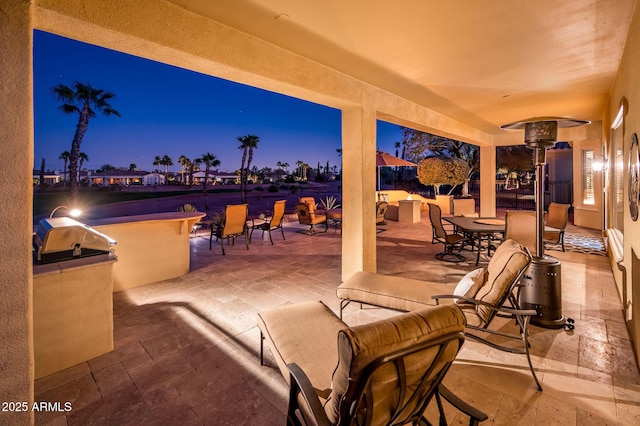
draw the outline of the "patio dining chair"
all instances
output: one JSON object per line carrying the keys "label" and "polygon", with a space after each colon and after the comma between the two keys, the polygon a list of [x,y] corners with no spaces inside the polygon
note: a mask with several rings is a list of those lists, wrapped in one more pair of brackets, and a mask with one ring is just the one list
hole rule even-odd
{"label": "patio dining chair", "polygon": [[526,247],[531,252],[536,252],[536,226],[537,220],[535,211],[516,210],[518,211],[507,211],[505,215],[505,231],[504,240],[513,239]]}
{"label": "patio dining chair", "polygon": [[565,251],[564,238],[565,231],[568,221],[568,211],[570,207],[570,204],[564,204],[552,202],[549,206],[546,219],[544,235],[543,239],[545,243],[560,244],[563,252]]}
{"label": "patio dining chair", "polygon": [[[435,255],[435,257],[439,260],[456,263],[466,261],[466,257],[460,254],[461,251],[465,244],[471,244],[471,240],[466,236],[456,232],[448,233],[445,229],[442,222],[442,215],[441,208],[435,204],[429,203],[429,217],[432,227],[432,244],[440,243],[444,244],[444,251]],[[457,248],[458,253],[453,252]]]}
{"label": "patio dining chair", "polygon": [[271,234],[273,230],[280,229],[284,240],[286,239],[284,234],[283,223],[286,205],[286,200],[279,200],[274,203],[273,210],[268,220],[264,220],[260,223],[256,223],[256,219],[252,220],[251,232],[249,236],[249,242],[251,241],[253,232],[254,230],[258,230],[262,231],[262,235],[263,237],[265,232],[268,232],[270,241],[272,245],[274,244]]}
{"label": "patio dining chair", "polygon": [[476,211],[475,206],[475,200],[472,198],[463,198],[457,199],[452,199],[453,208],[452,212],[454,216],[479,217],[479,215]]}
{"label": "patio dining chair", "polygon": [[228,245],[230,240],[235,244],[235,238],[241,236],[245,237],[245,244],[248,251],[249,249],[249,242],[247,224],[248,204],[241,204],[239,205],[227,205],[224,212],[223,219],[221,224],[212,224],[211,227],[210,241],[209,243],[211,251],[212,247],[212,241],[214,236],[221,241],[222,254],[225,255],[224,243],[225,237]]}

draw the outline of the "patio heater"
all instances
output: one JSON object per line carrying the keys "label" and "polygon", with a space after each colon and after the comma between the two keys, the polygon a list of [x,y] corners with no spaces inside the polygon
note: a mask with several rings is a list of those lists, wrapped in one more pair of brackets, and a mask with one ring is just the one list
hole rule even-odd
{"label": "patio heater", "polygon": [[546,163],[546,150],[554,146],[557,141],[557,127],[572,127],[589,124],[589,121],[577,120],[558,117],[536,117],[501,126],[502,129],[525,129],[525,145],[533,151],[536,179],[535,193],[536,213],[536,250],[530,266],[523,276],[522,281],[523,286],[519,296],[522,309],[535,309],[538,313],[537,317],[532,318],[531,323],[546,328],[573,328],[573,320],[564,318],[562,314],[561,279],[561,265],[559,260],[551,256],[546,256],[544,252],[544,167]]}

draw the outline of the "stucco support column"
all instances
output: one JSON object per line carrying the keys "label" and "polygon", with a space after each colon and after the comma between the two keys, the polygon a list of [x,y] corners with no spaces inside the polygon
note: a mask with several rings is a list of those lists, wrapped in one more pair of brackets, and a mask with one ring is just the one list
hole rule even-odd
{"label": "stucco support column", "polygon": [[342,110],[342,198],[343,212],[342,235],[342,278],[346,279],[358,271],[376,271],[375,197],[376,173],[375,166],[376,130],[376,120],[375,111],[366,107],[351,107]]}
{"label": "stucco support column", "polygon": [[3,165],[0,169],[0,198],[3,202],[3,210],[0,216],[0,233],[3,237],[0,246],[0,339],[0,402],[29,402],[29,409],[25,412],[0,412],[0,424],[25,424],[34,423],[31,408],[33,397],[33,376],[32,309],[32,205],[33,191],[32,187],[33,155],[32,56],[32,17],[30,0],[0,0],[0,39],[3,43],[0,58],[0,137],[4,154]]}
{"label": "stucco support column", "polygon": [[492,217],[496,216],[496,148],[493,146],[480,146],[480,216],[487,217]]}

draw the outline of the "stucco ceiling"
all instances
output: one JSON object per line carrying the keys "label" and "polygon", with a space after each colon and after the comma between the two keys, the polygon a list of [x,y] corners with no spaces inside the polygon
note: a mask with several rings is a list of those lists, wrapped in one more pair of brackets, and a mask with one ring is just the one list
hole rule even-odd
{"label": "stucco ceiling", "polygon": [[275,44],[413,101],[491,134],[500,133],[499,125],[534,116],[561,116],[595,121],[601,119],[624,47],[635,0],[453,0],[347,0],[168,0],[174,4]]}

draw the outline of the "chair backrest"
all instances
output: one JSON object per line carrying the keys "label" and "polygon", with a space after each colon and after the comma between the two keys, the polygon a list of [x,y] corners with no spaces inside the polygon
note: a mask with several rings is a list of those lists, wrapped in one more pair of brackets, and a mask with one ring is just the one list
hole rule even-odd
{"label": "chair backrest", "polygon": [[[531,261],[531,255],[525,246],[512,239],[506,239],[503,243],[498,246],[487,267],[487,278],[484,285],[480,288],[476,294],[475,299],[488,303],[495,306],[502,306],[509,297],[513,295],[513,291],[521,276],[528,267]],[[486,306],[476,305],[476,311],[485,324],[489,324],[495,315],[496,311]]]}
{"label": "chair backrest", "polygon": [[222,236],[241,234],[245,231],[248,212],[248,204],[241,204],[237,205],[227,205],[225,209],[223,230],[222,231]]}
{"label": "chair backrest", "polygon": [[568,222],[568,211],[570,207],[570,204],[564,204],[552,202],[549,206],[546,221],[546,225],[560,230],[564,230]]}
{"label": "chair backrest", "polygon": [[535,211],[507,211],[505,217],[505,239],[512,239],[526,247],[532,252],[536,250],[536,226],[537,220]]}
{"label": "chair backrest", "polygon": [[270,227],[276,227],[281,226],[282,221],[285,213],[286,205],[286,200],[279,200],[274,203],[273,214],[270,223]]}
{"label": "chair backrest", "polygon": [[306,203],[301,202],[296,204],[296,212],[300,224],[312,224],[312,219],[314,215],[310,210],[310,205]]}
{"label": "chair backrest", "polygon": [[384,221],[386,212],[388,208],[388,202],[382,201],[378,201],[376,204],[376,221],[377,223],[382,222]]}
{"label": "chair backrest", "polygon": [[376,322],[341,330],[338,335],[338,363],[332,377],[332,392],[325,406],[325,411],[331,423],[340,425],[401,424],[418,422],[457,354],[464,340],[465,318],[459,308],[453,305],[442,305],[400,315]]}
{"label": "chair backrest", "polygon": [[429,216],[431,224],[434,230],[434,234],[437,238],[442,239],[446,239],[446,232],[443,226],[441,217],[442,217],[441,209],[437,204],[428,203],[429,209]]}
{"label": "chair backrest", "polygon": [[298,199],[300,203],[305,203],[309,205],[309,209],[310,213],[315,213],[316,207],[315,197],[302,197]]}
{"label": "chair backrest", "polygon": [[453,216],[466,216],[468,217],[473,216],[480,216],[476,213],[475,206],[475,200],[472,198],[464,198],[462,199],[452,199],[453,207]]}

